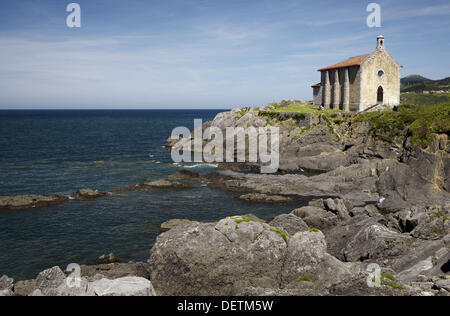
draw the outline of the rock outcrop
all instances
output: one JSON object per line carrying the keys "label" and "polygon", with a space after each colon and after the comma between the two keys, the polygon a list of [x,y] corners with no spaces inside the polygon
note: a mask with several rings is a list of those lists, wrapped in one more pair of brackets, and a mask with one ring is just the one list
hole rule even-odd
{"label": "rock outcrop", "polygon": [[0,209],[7,210],[20,210],[32,208],[36,208],[50,206],[60,204],[68,200],[70,198],[65,195],[47,195],[49,196],[41,195],[25,195],[21,196],[6,196],[0,197]]}
{"label": "rock outcrop", "polygon": [[114,279],[109,279],[100,274],[96,275],[90,280],[84,277],[78,277],[66,276],[62,270],[58,267],[54,267],[40,273],[36,280],[36,289],[32,292],[31,296],[154,296],[155,294],[153,287],[150,281],[142,277],[130,276],[122,277]]}

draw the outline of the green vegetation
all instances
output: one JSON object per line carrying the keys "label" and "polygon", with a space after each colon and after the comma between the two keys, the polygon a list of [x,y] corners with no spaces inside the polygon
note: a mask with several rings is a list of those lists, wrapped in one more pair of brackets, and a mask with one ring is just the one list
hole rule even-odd
{"label": "green vegetation", "polygon": [[276,228],[271,228],[270,231],[278,234],[282,237],[286,244],[287,246],[289,243],[289,237],[287,233],[280,229]]}
{"label": "green vegetation", "polygon": [[392,274],[386,273],[381,273],[381,277],[387,279],[388,279],[394,282],[396,281],[396,279]]}
{"label": "green vegetation", "polygon": [[241,215],[243,216],[239,216],[231,217],[232,221],[233,220],[238,224],[245,222],[251,222],[252,220],[251,218],[245,215]]}
{"label": "green vegetation", "polygon": [[306,113],[338,113],[343,111],[330,109],[319,110],[319,106],[314,105],[310,103],[302,103],[296,102],[288,103],[285,101],[283,101],[279,103],[273,103],[268,106],[269,107],[273,107],[275,112],[301,113],[305,114]]}
{"label": "green vegetation", "polygon": [[418,105],[423,106],[434,105],[446,102],[450,102],[450,93],[434,94],[427,94],[412,92],[408,93],[402,93],[401,96],[401,104],[404,105]]}
{"label": "green vegetation", "polygon": [[373,136],[389,142],[395,143],[397,137],[411,136],[411,142],[425,149],[434,138],[436,133],[450,133],[450,103],[444,103],[442,104],[427,106],[400,106],[397,112],[389,110],[376,112],[371,112],[362,114],[357,117],[355,121],[370,121],[372,125],[371,132]]}
{"label": "green vegetation", "polygon": [[404,288],[403,286],[395,283],[390,282],[383,280],[381,281],[381,285],[388,286],[393,287],[391,288],[403,290]]}
{"label": "green vegetation", "polygon": [[309,275],[306,274],[304,275],[303,276],[298,278],[297,280],[296,278],[296,282],[310,282],[311,280],[309,276]]}
{"label": "green vegetation", "polygon": [[245,115],[251,111],[253,109],[250,107],[245,107],[243,108],[242,108],[234,118],[237,121],[243,117]]}
{"label": "green vegetation", "polygon": [[312,228],[308,231],[311,232],[317,233],[321,231],[320,230],[316,228]]}

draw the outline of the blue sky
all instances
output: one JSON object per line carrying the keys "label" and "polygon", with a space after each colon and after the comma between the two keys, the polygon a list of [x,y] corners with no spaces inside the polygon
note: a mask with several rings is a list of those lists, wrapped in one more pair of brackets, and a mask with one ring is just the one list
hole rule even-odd
{"label": "blue sky", "polygon": [[[369,53],[375,48],[377,34],[385,35],[387,49],[404,67],[402,75],[420,74],[435,80],[450,76],[450,2],[446,0],[422,1],[411,0],[369,1],[344,1],[318,0],[314,1],[284,0],[83,0],[76,1],[56,0],[1,0],[0,5],[0,109],[21,108],[121,108],[126,109],[139,108],[226,108],[250,105],[255,106],[285,99],[311,100],[311,85],[319,81],[318,68],[332,64],[348,57]],[[82,12],[82,27],[70,29],[66,25],[66,6],[71,2],[79,2]],[[382,28],[368,28],[366,7],[371,2],[380,3],[382,10]]]}

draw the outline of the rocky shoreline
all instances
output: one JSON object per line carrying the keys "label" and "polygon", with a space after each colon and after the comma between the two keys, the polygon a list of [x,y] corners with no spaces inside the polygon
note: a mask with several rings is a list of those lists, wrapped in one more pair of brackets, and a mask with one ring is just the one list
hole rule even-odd
{"label": "rocky shoreline", "polygon": [[[239,172],[230,169],[251,170],[259,169],[257,164],[235,166],[209,174],[200,174],[183,170],[167,179],[131,186],[122,190],[188,189],[207,184],[208,188],[239,192],[242,200],[254,203],[283,203],[301,197],[311,197],[309,204],[266,222],[249,215],[237,214],[214,223],[193,222],[188,219],[170,221],[161,226],[161,233],[150,251],[149,262],[89,266],[81,269],[83,292],[74,292],[64,286],[67,276],[56,268],[42,272],[35,280],[17,284],[5,277],[0,280],[0,293],[7,295],[267,295],[397,295],[448,296],[450,291],[450,168],[448,131],[437,133],[427,146],[416,146],[409,133],[398,133],[393,136],[381,133],[374,134],[373,123],[348,115],[324,116],[320,114],[303,116],[274,116],[258,110],[235,110],[221,114],[203,127],[214,126],[219,128],[275,125],[280,127],[280,174],[269,175]],[[31,197],[16,202],[0,197],[0,208],[48,206],[53,200],[46,197]],[[374,264],[380,268],[379,283],[375,288],[368,285],[369,268]],[[108,193],[87,191],[74,194],[71,198],[82,199],[102,197]],[[104,284],[116,284],[118,289],[127,288],[129,292],[103,292]],[[299,174],[300,170],[313,170],[321,172],[311,176]],[[55,204],[68,200],[55,195]],[[170,139],[167,148],[175,145],[178,140]]]}

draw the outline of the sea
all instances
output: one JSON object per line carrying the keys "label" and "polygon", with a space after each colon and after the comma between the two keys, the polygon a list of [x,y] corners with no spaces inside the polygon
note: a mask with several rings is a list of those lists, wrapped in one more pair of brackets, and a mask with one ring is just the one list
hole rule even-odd
{"label": "sea", "polygon": [[90,201],[71,200],[55,206],[17,211],[0,210],[0,275],[7,275],[17,280],[33,279],[41,271],[54,266],[65,268],[68,264],[94,264],[99,255],[113,253],[123,262],[146,261],[149,257],[149,253],[159,233],[155,228],[165,221],[176,218],[212,222],[231,216],[251,213],[265,220],[302,206],[302,201],[285,204],[256,204],[235,199],[240,194],[210,189],[205,186],[193,189],[120,192],[120,188],[167,177],[183,169],[204,173],[217,171],[217,166],[213,164],[194,163],[176,164],[171,160],[170,151],[164,149],[164,144],[174,128],[182,126],[193,129],[194,119],[211,120],[221,111],[217,110],[4,110],[0,112],[0,196],[39,194],[69,194],[84,188],[105,191],[115,190],[113,194]]}

